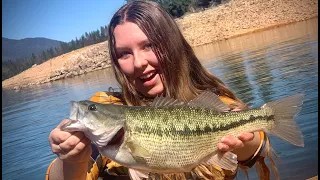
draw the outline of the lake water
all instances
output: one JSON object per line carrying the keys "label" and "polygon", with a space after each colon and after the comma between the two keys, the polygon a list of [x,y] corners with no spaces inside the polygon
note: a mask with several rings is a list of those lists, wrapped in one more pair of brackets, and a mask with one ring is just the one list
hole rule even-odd
{"label": "lake water", "polygon": [[[223,80],[235,93],[243,101],[249,103],[250,107],[257,107],[274,100],[298,93],[306,94],[302,109],[296,119],[304,135],[305,147],[297,147],[277,138],[271,137],[271,142],[280,159],[277,163],[281,179],[305,179],[318,175],[318,34],[318,18],[275,28],[207,45],[196,47],[195,51],[205,67],[212,73]],[[57,126],[63,118],[68,118],[70,109],[69,101],[89,99],[95,92],[106,90],[110,87],[117,88],[117,84],[111,71],[107,69],[69,79],[62,80],[18,91],[2,89],[2,178],[6,180],[25,179],[35,180],[44,179],[47,167],[56,156],[51,152],[48,141],[48,136],[51,130]],[[249,175],[249,179],[257,179],[255,171],[252,167]],[[244,179],[243,173],[239,172],[237,179]]]}

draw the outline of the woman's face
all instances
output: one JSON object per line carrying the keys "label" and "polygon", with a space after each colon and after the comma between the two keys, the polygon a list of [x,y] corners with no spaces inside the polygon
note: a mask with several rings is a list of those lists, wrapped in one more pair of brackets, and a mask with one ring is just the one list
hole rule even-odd
{"label": "woman's face", "polygon": [[161,73],[161,70],[159,66],[158,60],[155,54],[152,50],[152,46],[149,41],[147,37],[137,25],[133,23],[129,22],[124,23],[116,26],[114,30],[115,44],[116,53],[119,65],[122,71],[128,78],[130,82],[136,89],[138,91],[147,97],[154,97],[160,94],[164,91],[164,86],[162,81],[160,77]]}

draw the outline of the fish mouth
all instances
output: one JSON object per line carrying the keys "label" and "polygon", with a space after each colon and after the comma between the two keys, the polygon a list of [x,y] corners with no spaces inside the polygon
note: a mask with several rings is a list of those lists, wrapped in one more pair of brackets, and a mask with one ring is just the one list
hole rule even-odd
{"label": "fish mouth", "polygon": [[123,128],[121,128],[112,139],[108,142],[107,146],[111,146],[118,145],[122,144],[124,137],[124,133],[125,133]]}

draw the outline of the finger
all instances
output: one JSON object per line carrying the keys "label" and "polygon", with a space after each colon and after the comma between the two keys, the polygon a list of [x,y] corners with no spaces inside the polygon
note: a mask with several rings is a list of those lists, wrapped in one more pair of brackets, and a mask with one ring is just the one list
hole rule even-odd
{"label": "finger", "polygon": [[52,130],[49,136],[49,142],[53,144],[58,144],[62,143],[67,140],[70,136],[71,136],[76,132],[69,132],[61,131],[60,129],[56,128],[53,130]]}
{"label": "finger", "polygon": [[73,132],[70,133],[70,132],[61,131],[60,127],[69,121],[70,120],[64,119],[66,120],[61,121],[59,125],[54,129],[50,132],[49,138],[49,142],[51,143],[60,144],[60,143],[65,141],[67,138],[73,134]]}
{"label": "finger", "polygon": [[237,140],[238,139],[233,136],[230,135],[226,136],[222,137],[222,138],[220,142],[232,147],[233,147],[237,144],[236,140],[237,142]]}
{"label": "finger", "polygon": [[237,149],[235,148],[240,148],[244,147],[244,145],[242,141],[238,139],[236,141],[236,145],[232,148]]}
{"label": "finger", "polygon": [[88,162],[89,158],[90,158],[92,153],[92,149],[90,144],[90,140],[88,144],[85,143],[86,145],[82,151],[78,154],[76,154],[77,156],[78,157],[74,156],[73,157],[71,160],[71,161],[79,163],[84,162]]}
{"label": "finger", "polygon": [[80,142],[79,140],[79,143],[75,145],[72,149],[69,150],[64,152],[62,151],[61,155],[73,156],[76,155],[84,150],[84,148],[90,144],[92,142],[89,139],[84,137],[83,140],[82,138]]}
{"label": "finger", "polygon": [[245,133],[241,133],[238,137],[238,139],[239,139],[244,142],[250,141],[254,139],[254,133],[248,132],[243,132]]}
{"label": "finger", "polygon": [[87,150],[88,151],[87,147],[88,149],[89,147],[91,152],[90,140],[86,138],[82,138],[84,139],[78,143],[72,150],[66,153],[63,153],[63,152],[59,154],[59,158],[63,160],[68,160],[72,159],[72,158],[77,156],[77,159],[83,159],[81,158],[88,154]]}
{"label": "finger", "polygon": [[85,149],[83,151],[83,155],[84,157],[91,156],[92,153],[91,142],[88,138],[86,141],[88,142],[84,142],[85,146]]}
{"label": "finger", "polygon": [[221,151],[230,151],[231,149],[229,146],[223,143],[218,143],[218,149]]}
{"label": "finger", "polygon": [[85,137],[83,132],[79,132],[79,131],[77,132],[73,132],[75,133],[70,136],[69,136],[67,140],[66,140],[60,144],[59,145],[62,151],[67,152],[74,148],[80,141],[81,143],[81,140]]}
{"label": "finger", "polygon": [[226,136],[221,139],[221,143],[228,145],[232,150],[236,148],[240,148],[244,146],[242,141],[237,138],[233,136]]}
{"label": "finger", "polygon": [[59,145],[55,144],[52,144],[51,147],[52,152],[55,154],[63,153],[62,152],[62,151]]}

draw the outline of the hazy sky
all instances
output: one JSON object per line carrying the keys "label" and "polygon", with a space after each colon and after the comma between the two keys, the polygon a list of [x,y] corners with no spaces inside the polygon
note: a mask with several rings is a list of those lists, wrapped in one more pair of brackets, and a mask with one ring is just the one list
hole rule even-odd
{"label": "hazy sky", "polygon": [[36,37],[41,37],[68,42],[77,37],[79,38],[86,32],[90,32],[99,29],[100,31],[100,27],[108,24],[112,16],[120,7],[127,2],[124,0],[2,0],[2,36],[11,39],[21,39],[29,37],[31,38]]}

